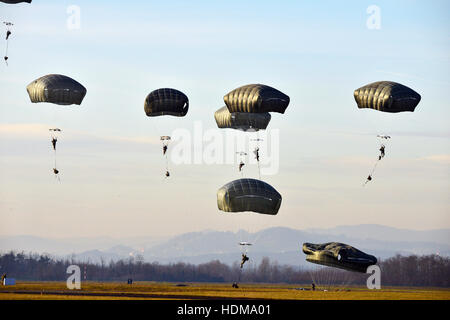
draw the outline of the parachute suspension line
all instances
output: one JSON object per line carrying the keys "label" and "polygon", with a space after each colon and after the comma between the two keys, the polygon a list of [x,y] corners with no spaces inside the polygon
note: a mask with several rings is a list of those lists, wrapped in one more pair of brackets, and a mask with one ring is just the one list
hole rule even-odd
{"label": "parachute suspension line", "polygon": [[168,157],[167,152],[165,156],[166,160],[166,170],[168,171],[169,170]]}
{"label": "parachute suspension line", "polygon": [[260,140],[259,135],[259,131],[257,131],[257,144],[256,155],[258,170],[259,180],[261,180],[260,164],[259,159],[259,142]]}
{"label": "parachute suspension line", "polygon": [[259,131],[257,131],[257,138],[252,140],[255,141],[256,141],[256,147],[254,151],[253,152],[257,161],[258,172],[259,180],[261,180],[260,164],[259,157],[260,146],[259,141],[261,141],[263,140],[259,138]]}
{"label": "parachute suspension line", "polygon": [[[386,147],[384,143],[381,143],[380,149],[379,149],[381,153],[378,157],[369,175],[370,179],[367,179],[365,183],[364,182],[363,187],[372,179],[373,174],[374,174],[378,164],[384,157],[385,155],[385,147]],[[386,135],[378,135],[377,137],[381,139],[382,140],[386,140],[386,145],[388,140],[389,139],[392,137]]]}
{"label": "parachute suspension line", "polygon": [[58,134],[62,130],[58,128],[52,128],[48,130],[51,132],[51,139],[52,147],[54,151],[54,166],[53,170],[55,174],[58,179],[59,182],[60,180],[58,174],[59,172],[57,168],[57,154],[56,145],[59,137]]}
{"label": "parachute suspension line", "polygon": [[8,60],[7,62],[8,58],[8,50],[9,40],[6,40],[6,49],[4,59],[7,66],[8,66]]}
{"label": "parachute suspension line", "polygon": [[258,168],[259,180],[261,180],[260,165],[259,161],[257,161]]}
{"label": "parachute suspension line", "polygon": [[319,285],[316,280],[315,273],[314,275],[314,270],[312,268],[308,268],[307,270],[313,284],[317,287]]}
{"label": "parachute suspension line", "polygon": [[165,178],[167,178],[170,176],[169,169],[168,153],[168,148],[171,137],[169,136],[165,136],[161,135],[161,131],[160,131],[156,121],[151,121],[152,125],[154,126],[154,130],[156,131],[157,136],[159,136],[162,143],[162,146],[163,156],[165,159]]}
{"label": "parachute suspension line", "polygon": [[344,288],[349,286],[349,285],[352,281],[351,273],[346,273],[347,277],[346,276],[342,282],[342,287]]}
{"label": "parachute suspension line", "polygon": [[162,142],[163,150],[163,156],[165,157],[166,171],[165,175],[167,179],[170,176],[169,169],[168,153],[167,153],[170,140],[171,139],[170,136],[161,136],[160,138]]}
{"label": "parachute suspension line", "polygon": [[13,26],[13,23],[9,22],[3,22],[6,26],[7,31],[6,32],[6,47],[4,59],[7,66],[8,66],[8,55],[9,41],[9,37],[11,34],[11,32],[10,27]]}

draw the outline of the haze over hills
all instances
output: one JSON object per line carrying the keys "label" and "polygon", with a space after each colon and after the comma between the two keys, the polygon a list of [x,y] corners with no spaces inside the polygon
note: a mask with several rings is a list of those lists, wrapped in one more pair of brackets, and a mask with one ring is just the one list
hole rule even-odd
{"label": "haze over hills", "polygon": [[159,238],[151,237],[117,238],[105,237],[53,239],[31,236],[0,236],[0,251],[5,252],[12,250],[39,253],[46,253],[56,257],[71,257],[77,260],[94,262],[99,263],[102,259],[106,264],[111,260],[128,259],[132,257],[142,259],[147,262],[170,263],[181,262],[197,264],[217,259],[224,263],[231,264],[240,260],[241,248],[238,241],[248,241],[254,245],[246,247],[252,262],[257,263],[265,256],[278,263],[299,266],[308,266],[301,248],[303,242],[321,243],[335,241],[349,244],[365,252],[383,259],[399,254],[405,255],[412,254],[439,254],[445,256],[450,256],[450,229],[444,229],[423,231],[400,229],[379,225],[365,224],[367,225],[341,226],[329,229],[316,229],[298,230],[282,227],[274,227],[251,234],[244,231],[236,233],[210,230],[198,232],[191,232],[172,237],[163,237]]}

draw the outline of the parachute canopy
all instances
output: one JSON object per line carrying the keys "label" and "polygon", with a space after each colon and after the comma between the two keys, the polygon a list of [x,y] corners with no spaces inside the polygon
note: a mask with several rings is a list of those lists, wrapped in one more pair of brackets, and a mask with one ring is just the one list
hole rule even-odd
{"label": "parachute canopy", "polygon": [[336,242],[331,242],[322,244],[303,243],[303,251],[306,255],[306,260],[313,263],[328,266],[339,268],[351,271],[361,272],[365,273],[368,267],[377,263],[377,259],[373,256],[365,253],[349,245]]}
{"label": "parachute canopy", "polygon": [[245,131],[256,131],[265,129],[269,123],[271,119],[271,115],[268,113],[250,113],[240,112],[230,113],[227,107],[225,106],[215,112],[214,116],[217,124],[219,128],[228,128],[240,130]]}
{"label": "parachute canopy", "polygon": [[189,106],[189,101],[187,96],[183,93],[175,89],[167,88],[162,88],[153,91],[147,95],[145,101],[144,108],[146,115],[150,117],[166,115],[181,117],[185,116],[187,114]]}
{"label": "parachute canopy", "polygon": [[355,90],[354,95],[355,100],[359,108],[368,108],[391,113],[403,112],[408,111],[413,112],[421,99],[421,95],[409,88],[401,84],[389,81],[379,81],[367,85]]}
{"label": "parachute canopy", "polygon": [[241,212],[250,211],[263,214],[276,215],[280,207],[282,199],[281,195],[270,185],[262,181],[254,179],[242,178],[228,183],[219,189],[217,193],[217,202],[219,210],[226,212]]}
{"label": "parachute canopy", "polygon": [[31,0],[0,0],[0,2],[3,2],[8,4],[12,4],[23,3],[23,2],[27,3],[31,3],[33,1]]}
{"label": "parachute canopy", "polygon": [[31,82],[27,87],[27,91],[29,95],[31,102],[35,103],[44,102],[52,103],[60,105],[68,105],[75,104],[80,105],[85,96],[87,91],[85,87],[73,79],[63,75],[53,74],[49,74]]}
{"label": "parachute canopy", "polygon": [[272,112],[278,112],[283,114],[288,106],[290,101],[290,97],[276,89],[266,85],[260,84],[249,84],[235,89],[224,96],[224,101],[230,113],[239,112],[259,113]]}

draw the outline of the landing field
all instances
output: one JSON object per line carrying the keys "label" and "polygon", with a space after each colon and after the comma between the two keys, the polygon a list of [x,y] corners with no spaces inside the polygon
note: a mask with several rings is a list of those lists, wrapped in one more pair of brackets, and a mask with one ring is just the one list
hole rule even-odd
{"label": "landing field", "polygon": [[136,282],[131,285],[117,282],[82,282],[82,290],[68,290],[65,282],[24,282],[18,281],[15,286],[0,286],[0,300],[66,300],[70,299],[83,300],[114,300],[119,299],[123,300],[130,299],[172,300],[183,299],[183,300],[238,299],[309,300],[450,300],[450,288],[394,287],[385,287],[379,290],[369,290],[363,287],[343,287],[330,288],[326,291],[320,290],[313,291],[309,290],[301,290],[301,288],[310,289],[305,285],[267,284],[241,284],[239,288],[235,289],[228,283],[172,283],[150,282]]}

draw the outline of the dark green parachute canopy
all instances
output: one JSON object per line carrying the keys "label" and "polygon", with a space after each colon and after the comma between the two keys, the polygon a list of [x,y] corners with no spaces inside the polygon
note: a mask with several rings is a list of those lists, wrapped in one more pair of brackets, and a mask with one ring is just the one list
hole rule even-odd
{"label": "dark green parachute canopy", "polygon": [[336,242],[330,242],[322,244],[303,243],[302,249],[306,256],[306,260],[313,263],[333,267],[339,268],[351,271],[361,272],[365,273],[368,267],[377,263],[377,259],[373,256],[365,253],[349,245]]}
{"label": "dark green parachute canopy", "polygon": [[226,212],[241,212],[250,211],[263,214],[276,215],[280,207],[282,199],[281,195],[270,185],[262,181],[254,179],[242,178],[228,183],[219,189],[217,193],[217,202],[219,210]]}
{"label": "dark green parachute canopy", "polygon": [[230,113],[227,107],[225,106],[215,112],[214,116],[217,124],[219,128],[228,128],[240,130],[245,131],[255,131],[262,130],[266,129],[271,119],[271,115],[268,113],[250,113],[240,112]]}
{"label": "dark green parachute canopy", "polygon": [[30,83],[27,87],[27,91],[29,95],[31,102],[35,103],[44,102],[52,103],[60,105],[68,105],[75,104],[80,105],[85,96],[87,91],[85,87],[72,78],[62,75],[54,74],[50,74],[39,78]]}
{"label": "dark green parachute canopy", "polygon": [[189,101],[187,96],[183,93],[175,89],[167,88],[162,88],[153,91],[147,95],[145,101],[144,108],[146,115],[150,117],[166,115],[181,117],[185,116],[187,114],[189,107]]}
{"label": "dark green parachute canopy", "polygon": [[224,101],[230,112],[230,113],[239,112],[259,113],[272,112],[278,112],[283,114],[288,106],[290,101],[290,97],[276,89],[266,85],[258,84],[249,84],[235,89],[224,96]]}
{"label": "dark green parachute canopy", "polygon": [[30,3],[33,1],[31,0],[0,0],[0,2],[3,2],[9,4],[15,4],[24,2],[26,3]]}
{"label": "dark green parachute canopy", "polygon": [[389,81],[379,81],[367,85],[355,90],[354,95],[355,100],[359,108],[368,108],[391,113],[403,112],[408,111],[413,112],[421,99],[420,95],[412,89],[401,84]]}

